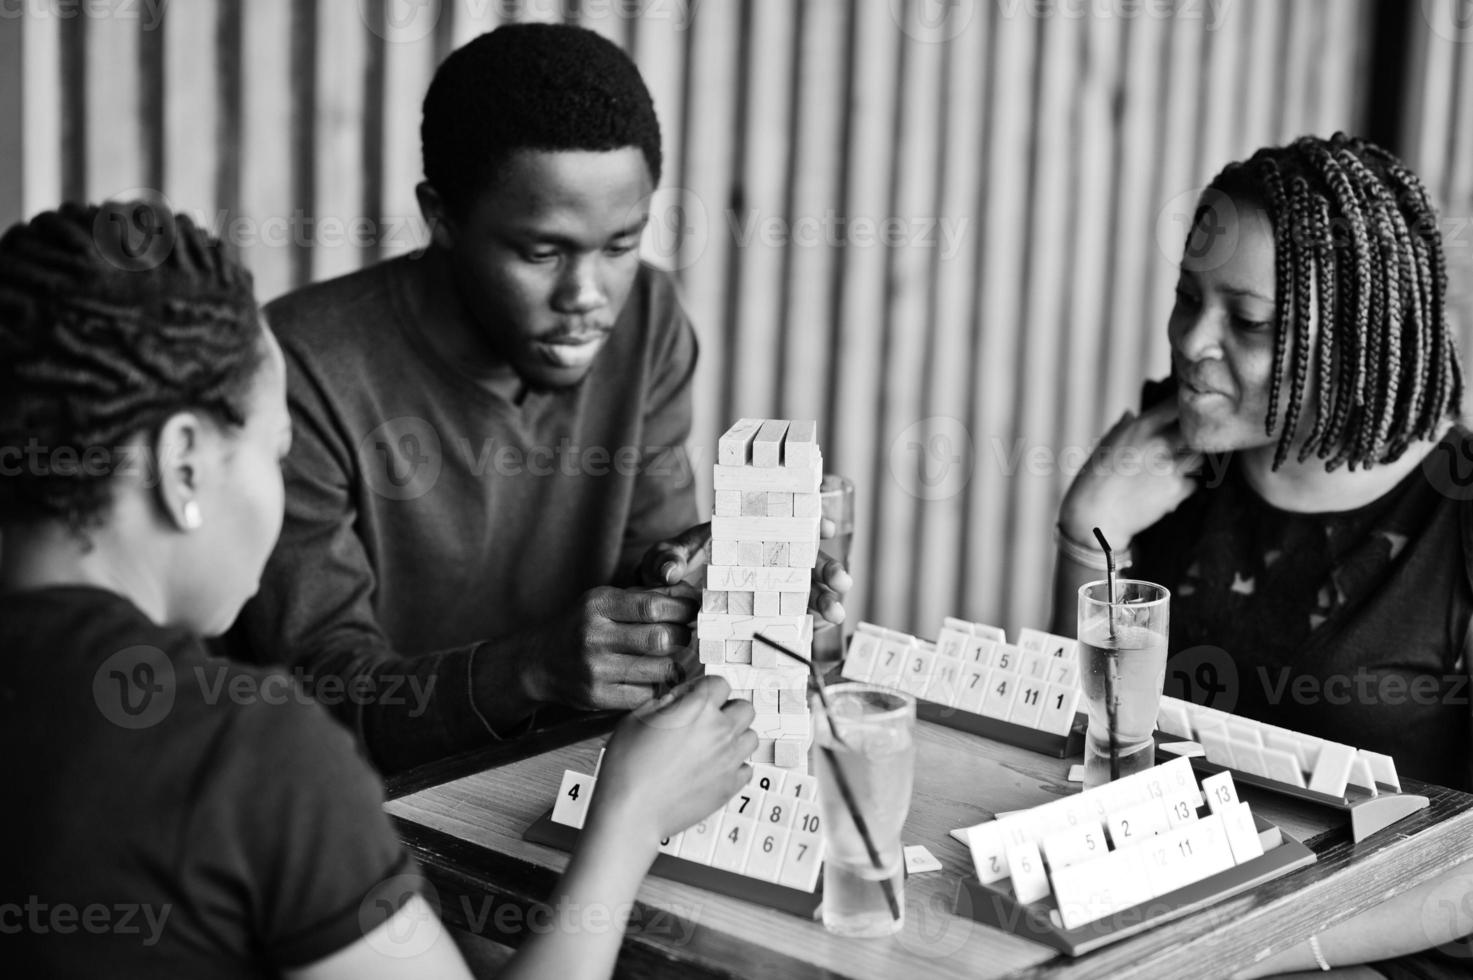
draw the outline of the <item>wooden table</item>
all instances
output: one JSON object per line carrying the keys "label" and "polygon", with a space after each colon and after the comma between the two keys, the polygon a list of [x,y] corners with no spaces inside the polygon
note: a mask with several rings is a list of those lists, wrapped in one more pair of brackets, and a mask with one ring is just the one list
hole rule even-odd
{"label": "wooden table", "polygon": [[[619,964],[620,975],[691,977],[809,976],[978,978],[1011,975],[1078,978],[1183,975],[1224,975],[1416,885],[1473,855],[1473,795],[1416,783],[1406,788],[1429,796],[1432,806],[1356,844],[1352,843],[1341,813],[1242,787],[1255,811],[1312,847],[1318,863],[1192,915],[1076,959],[951,913],[959,880],[972,873],[968,851],[947,833],[1002,811],[1030,807],[1079,789],[1064,780],[1070,760],[1053,759],[920,721],[915,789],[903,841],[924,844],[944,863],[943,871],[910,878],[906,886],[906,926],[895,938],[859,941],[831,937],[818,923],[652,876],[641,888]],[[452,925],[515,946],[530,909],[549,894],[568,856],[521,840],[523,829],[550,806],[565,768],[591,773],[602,739],[583,737],[610,724],[603,717],[541,737],[539,748],[581,739],[527,759],[420,789],[448,769],[391,783],[390,791],[419,789],[389,802],[388,809],[437,892],[442,916]],[[458,763],[466,772],[475,758]]]}

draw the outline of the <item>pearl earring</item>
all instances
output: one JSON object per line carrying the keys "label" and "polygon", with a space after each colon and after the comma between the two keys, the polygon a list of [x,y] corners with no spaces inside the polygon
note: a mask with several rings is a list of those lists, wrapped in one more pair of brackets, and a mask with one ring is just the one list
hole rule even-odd
{"label": "pearl earring", "polygon": [[192,499],[184,502],[182,509],[182,523],[187,530],[194,530],[202,527],[202,515],[198,503]]}

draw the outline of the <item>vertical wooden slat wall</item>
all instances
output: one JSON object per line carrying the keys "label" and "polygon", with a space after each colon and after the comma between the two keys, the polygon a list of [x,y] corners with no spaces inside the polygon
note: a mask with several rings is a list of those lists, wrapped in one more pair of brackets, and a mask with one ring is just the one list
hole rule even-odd
{"label": "vertical wooden slat wall", "polygon": [[[1168,369],[1164,324],[1193,194],[1222,164],[1270,141],[1361,126],[1373,0],[1180,0],[1172,18],[1157,4],[997,0],[943,4],[928,0],[544,0],[189,0],[161,6],[115,4],[116,16],[63,19],[28,4],[19,65],[0,70],[24,85],[21,210],[31,214],[70,194],[95,199],[151,186],[231,240],[255,271],[262,298],[423,244],[416,203],[419,104],[436,62],[451,48],[506,20],[572,20],[625,45],[646,73],[663,125],[666,170],[645,251],[676,270],[702,343],[693,434],[703,495],[716,435],[738,414],[818,417],[828,465],[859,485],[852,614],[928,634],[950,613],[1015,627],[1045,622],[1054,509],[1071,473],[1097,435],[1137,398],[1140,381]],[[1450,5],[1443,25],[1433,1],[1413,6],[1404,148],[1453,218],[1473,214],[1473,50]],[[1473,263],[1473,229],[1463,229],[1461,247]]]}

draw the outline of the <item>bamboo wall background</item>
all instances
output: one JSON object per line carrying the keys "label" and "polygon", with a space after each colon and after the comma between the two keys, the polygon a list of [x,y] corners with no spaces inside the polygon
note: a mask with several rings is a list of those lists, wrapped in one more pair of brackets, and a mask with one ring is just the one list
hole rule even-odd
{"label": "bamboo wall background", "polygon": [[[644,72],[661,116],[667,167],[645,251],[677,272],[702,343],[694,442],[706,475],[717,435],[739,415],[818,418],[828,468],[856,480],[859,506],[850,615],[931,635],[948,613],[1016,628],[1046,623],[1054,512],[1073,466],[1105,426],[1135,401],[1141,380],[1169,369],[1164,332],[1177,260],[1196,190],[1227,161],[1304,132],[1359,131],[1366,117],[1376,0],[956,0],[250,0],[107,0],[104,16],[62,16],[56,0],[16,0],[0,26],[0,157],[0,220],[7,222],[70,198],[96,199],[153,188],[238,246],[264,298],[414,247],[424,239],[412,191],[419,176],[418,106],[436,63],[452,48],[504,20],[569,19],[601,31],[629,50]],[[1473,215],[1473,65],[1454,1],[1405,5],[1408,45],[1399,146],[1455,217]],[[890,227],[898,244],[872,241]]]}

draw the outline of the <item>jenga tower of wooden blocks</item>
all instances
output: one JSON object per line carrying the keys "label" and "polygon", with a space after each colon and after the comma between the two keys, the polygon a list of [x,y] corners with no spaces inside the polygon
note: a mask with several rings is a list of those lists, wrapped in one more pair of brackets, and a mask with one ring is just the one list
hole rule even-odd
{"label": "jenga tower of wooden blocks", "polygon": [[814,421],[741,419],[720,438],[714,476],[715,502],[707,579],[697,630],[700,658],[707,673],[727,677],[735,695],[753,701],[759,746],[751,760],[806,772],[812,732],[807,700],[808,668],[753,639],[759,633],[806,657],[811,657],[812,621],[808,610],[811,576],[818,552],[822,466]]}

